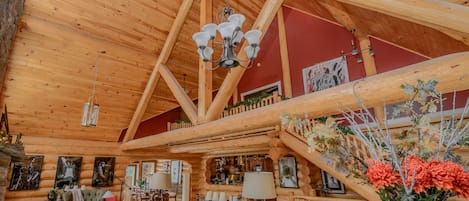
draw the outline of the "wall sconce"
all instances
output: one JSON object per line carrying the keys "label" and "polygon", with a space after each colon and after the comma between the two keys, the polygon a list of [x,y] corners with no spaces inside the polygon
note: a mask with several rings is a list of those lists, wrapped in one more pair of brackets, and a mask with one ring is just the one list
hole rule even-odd
{"label": "wall sconce", "polygon": [[84,104],[82,115],[81,124],[82,127],[89,127],[93,128],[97,126],[98,116],[100,107],[97,100],[96,91],[96,84],[98,76],[99,68],[98,61],[100,54],[104,54],[107,52],[103,51],[99,51],[97,56],[95,68],[95,78],[93,82],[93,88],[91,96],[88,99]]}

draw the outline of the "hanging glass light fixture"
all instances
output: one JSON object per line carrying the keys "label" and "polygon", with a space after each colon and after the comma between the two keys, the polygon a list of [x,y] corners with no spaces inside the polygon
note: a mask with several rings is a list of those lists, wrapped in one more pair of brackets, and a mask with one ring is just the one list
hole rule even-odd
{"label": "hanging glass light fixture", "polygon": [[96,61],[95,70],[95,78],[93,82],[93,87],[92,94],[88,99],[88,101],[84,103],[83,111],[82,115],[81,124],[82,127],[96,127],[97,125],[99,110],[100,107],[97,101],[96,90],[96,84],[98,76],[99,68],[99,58],[100,54],[104,54],[107,52],[103,51],[99,51],[98,54]]}
{"label": "hanging glass light fixture", "polygon": [[[262,32],[258,30],[251,30],[245,33],[241,31],[242,26],[245,20],[245,16],[241,14],[235,14],[235,11],[229,5],[227,0],[225,6],[217,16],[217,21],[221,18],[221,23],[217,25],[213,23],[207,24],[202,27],[202,31],[193,34],[192,38],[196,42],[198,49],[198,53],[204,62],[214,62],[216,63],[215,67],[208,70],[214,70],[219,67],[226,68],[231,68],[239,66],[246,68],[249,68],[253,65],[251,61],[249,66],[244,66],[239,63],[255,60],[260,49],[259,42]],[[213,61],[211,58],[214,51],[212,47],[208,47],[208,40],[215,40],[217,29],[223,39],[222,48],[222,53],[219,59]],[[243,37],[243,36],[249,45],[244,48],[248,59],[246,60],[241,60],[236,56],[235,49],[240,43]],[[215,41],[213,44],[217,44]]]}

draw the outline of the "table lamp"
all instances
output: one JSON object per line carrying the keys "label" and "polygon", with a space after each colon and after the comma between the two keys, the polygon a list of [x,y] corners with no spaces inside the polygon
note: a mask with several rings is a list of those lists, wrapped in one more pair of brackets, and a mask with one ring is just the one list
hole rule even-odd
{"label": "table lamp", "polygon": [[159,195],[162,201],[163,199],[163,194],[165,190],[170,190],[171,188],[171,175],[167,173],[157,172],[158,173],[154,173],[150,178],[150,181],[149,186],[151,189],[155,189],[159,190]]}
{"label": "table lamp", "polygon": [[103,194],[102,198],[104,198],[104,200],[109,201],[116,201],[116,199],[112,192],[109,190],[108,190]]}
{"label": "table lamp", "polygon": [[273,199],[277,197],[276,193],[275,188],[274,180],[272,172],[245,172],[243,185],[242,192],[242,197],[251,199],[262,200],[269,199]]}

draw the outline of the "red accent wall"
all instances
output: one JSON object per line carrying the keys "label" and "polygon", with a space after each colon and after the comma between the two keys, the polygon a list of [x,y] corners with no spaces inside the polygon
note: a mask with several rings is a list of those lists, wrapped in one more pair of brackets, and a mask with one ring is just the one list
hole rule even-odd
{"label": "red accent wall", "polygon": [[[238,94],[249,91],[253,89],[273,83],[282,80],[282,74],[280,53],[280,49],[278,33],[278,26],[277,17],[275,17],[264,36],[260,44],[260,51],[257,58],[253,62],[253,67],[245,71],[238,85]],[[260,66],[256,65],[260,64]]]}
{"label": "red accent wall", "polygon": [[[304,90],[302,72],[303,68],[307,67],[341,56],[341,52],[351,52],[351,42],[353,38],[351,33],[345,28],[316,17],[312,16],[287,8],[283,8],[285,19],[285,26],[287,38],[292,86],[293,97],[304,95]],[[364,68],[362,63],[357,63],[355,56],[347,56],[347,62],[350,82],[365,76]]]}
{"label": "red accent wall", "polygon": [[[344,28],[318,18],[291,9],[283,6],[286,33],[290,66],[293,96],[296,97],[304,94],[302,73],[302,69],[327,60],[341,56],[341,51],[350,52],[351,46],[352,34]],[[255,61],[253,68],[246,71],[238,86],[238,90],[239,94],[243,93],[262,86],[282,80],[281,62],[279,46],[277,19],[274,19],[260,45],[261,49],[258,57]],[[356,58],[352,56],[348,59],[349,77],[351,81],[364,77],[365,74],[363,65],[356,62]],[[261,67],[256,67],[257,62],[261,64]],[[284,88],[282,81],[282,90]]]}
{"label": "red accent wall", "polygon": [[[141,122],[136,132],[134,139],[142,138],[143,137],[150,136],[154,134],[162,133],[167,131],[167,123],[170,122],[174,122],[178,119],[180,118],[181,109],[179,108],[175,108],[177,109],[174,109],[157,116]],[[119,142],[122,142],[124,138],[127,128],[123,129],[119,138]]]}
{"label": "red accent wall", "polygon": [[399,68],[405,66],[421,62],[427,60],[427,58],[405,50],[399,47],[390,44],[375,38],[371,37],[370,40],[371,45],[375,53],[375,62],[377,70],[377,73],[381,73]]}

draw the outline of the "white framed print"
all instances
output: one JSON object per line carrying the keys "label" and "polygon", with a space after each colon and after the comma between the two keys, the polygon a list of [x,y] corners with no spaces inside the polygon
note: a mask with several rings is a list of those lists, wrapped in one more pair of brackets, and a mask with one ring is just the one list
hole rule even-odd
{"label": "white framed print", "polygon": [[346,57],[340,57],[323,62],[314,65],[303,69],[303,74],[304,90],[305,94],[307,94],[318,91],[326,89],[343,84],[349,82],[348,68],[347,66]]}

